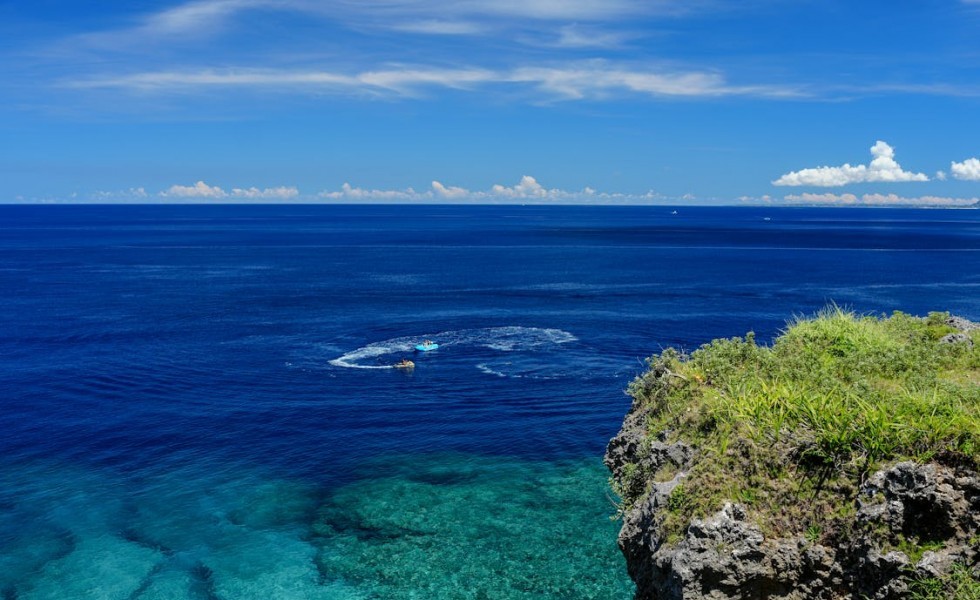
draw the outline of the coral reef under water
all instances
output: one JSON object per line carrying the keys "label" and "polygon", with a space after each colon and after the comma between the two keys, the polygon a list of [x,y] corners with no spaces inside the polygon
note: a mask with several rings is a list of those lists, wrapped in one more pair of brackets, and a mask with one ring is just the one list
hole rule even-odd
{"label": "coral reef under water", "polygon": [[362,476],[340,487],[283,479],[247,467],[202,465],[133,478],[64,464],[2,465],[0,477],[0,597],[21,600],[158,600],[340,600],[416,598],[618,598],[630,595],[632,589],[615,546],[615,525],[608,520],[610,508],[604,497],[606,480],[600,464],[593,461],[554,463],[459,454],[408,455],[365,462],[355,471]]}

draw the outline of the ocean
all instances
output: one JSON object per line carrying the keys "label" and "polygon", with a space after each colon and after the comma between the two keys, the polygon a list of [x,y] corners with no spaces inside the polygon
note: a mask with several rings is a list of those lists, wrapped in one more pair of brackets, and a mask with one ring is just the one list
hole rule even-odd
{"label": "ocean", "polygon": [[[861,313],[950,311],[980,321],[980,211],[740,207],[383,206],[7,206],[0,206],[0,593],[4,600],[67,599],[599,599],[630,598],[633,590],[616,544],[615,507],[600,456],[630,406],[624,389],[650,356],[672,346],[689,351],[714,338],[754,333],[765,342],[793,319],[835,303]],[[412,347],[425,338],[441,344],[438,350],[417,354]],[[404,357],[416,362],[412,372],[390,368]]]}

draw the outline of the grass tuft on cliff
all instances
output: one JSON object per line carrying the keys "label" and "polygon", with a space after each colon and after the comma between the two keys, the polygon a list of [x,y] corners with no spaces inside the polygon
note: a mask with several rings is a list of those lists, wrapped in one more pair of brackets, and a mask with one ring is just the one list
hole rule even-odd
{"label": "grass tuft on cliff", "polygon": [[[670,496],[665,526],[668,541],[678,539],[691,518],[712,515],[728,500],[741,502],[767,534],[797,534],[826,541],[847,534],[858,486],[868,474],[885,463],[906,459],[978,465],[980,452],[980,331],[971,332],[973,342],[941,343],[943,337],[957,331],[947,324],[948,313],[933,313],[922,319],[897,312],[889,318],[866,317],[833,306],[810,318],[796,320],[769,346],[759,346],[751,332],[743,338],[718,339],[685,356],[672,349],[649,359],[650,370],[632,382],[628,392],[648,409],[648,439],[681,440],[698,447],[699,460]],[[629,480],[615,482],[627,508],[644,495],[648,487],[636,483],[669,479],[674,473],[641,473],[627,469]]]}

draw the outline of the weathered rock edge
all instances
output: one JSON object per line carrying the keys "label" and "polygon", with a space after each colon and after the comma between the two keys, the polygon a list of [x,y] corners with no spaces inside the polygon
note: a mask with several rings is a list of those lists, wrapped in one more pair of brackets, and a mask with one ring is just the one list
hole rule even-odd
{"label": "weathered rock edge", "polygon": [[[604,461],[616,480],[621,480],[629,464],[647,474],[669,469],[677,473],[670,481],[648,483],[648,492],[625,513],[617,542],[626,559],[629,575],[637,585],[635,600],[733,600],[764,599],[783,600],[865,598],[884,600],[908,598],[911,579],[946,575],[953,563],[966,564],[976,576],[980,574],[980,473],[965,465],[897,463],[874,473],[860,488],[856,517],[858,530],[886,532],[889,538],[941,543],[941,550],[924,552],[914,564],[906,554],[897,550],[886,551],[866,537],[859,536],[833,548],[800,537],[768,539],[747,517],[745,508],[734,502],[726,503],[721,511],[705,519],[692,519],[680,541],[669,545],[661,534],[669,496],[697,459],[697,450],[682,442],[666,443],[666,431],[657,439],[647,440],[647,408],[634,402],[618,434],[609,442]],[[948,323],[964,333],[980,326],[955,316]]]}

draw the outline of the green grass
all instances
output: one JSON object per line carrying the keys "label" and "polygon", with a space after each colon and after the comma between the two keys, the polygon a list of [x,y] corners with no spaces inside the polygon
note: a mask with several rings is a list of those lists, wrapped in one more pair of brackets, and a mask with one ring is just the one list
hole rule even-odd
{"label": "green grass", "polygon": [[[682,439],[699,447],[700,458],[670,502],[665,528],[668,539],[675,539],[692,517],[715,513],[727,499],[742,502],[767,534],[801,534],[814,541],[845,534],[854,514],[853,499],[862,480],[884,463],[907,459],[922,461],[935,459],[977,465],[980,457],[980,331],[972,332],[974,344],[940,344],[939,339],[955,330],[944,324],[948,314],[934,313],[923,319],[897,313],[888,318],[862,316],[832,306],[811,319],[797,319],[769,346],[758,345],[751,333],[742,338],[718,339],[685,356],[671,349],[650,359],[650,370],[630,385],[631,396],[649,407],[648,435]],[[637,484],[633,473],[623,500],[627,507],[640,498],[647,488]]]}
{"label": "green grass", "polygon": [[913,581],[910,586],[909,595],[909,600],[980,600],[980,582],[973,576],[968,568],[962,565],[955,565],[949,575],[941,579],[932,578]]}

